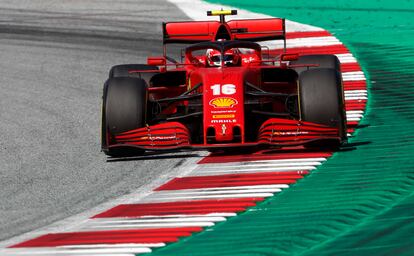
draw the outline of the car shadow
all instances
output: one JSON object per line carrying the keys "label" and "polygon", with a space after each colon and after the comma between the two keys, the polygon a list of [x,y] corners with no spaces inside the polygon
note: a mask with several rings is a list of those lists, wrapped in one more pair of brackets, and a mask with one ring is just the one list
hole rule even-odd
{"label": "car shadow", "polygon": [[147,160],[153,160],[172,159],[182,159],[196,157],[202,157],[202,156],[196,153],[188,152],[182,152],[182,154],[178,154],[175,152],[148,152],[143,155],[137,156],[124,157],[120,158],[114,157],[108,157],[106,161],[107,162],[124,162],[128,161]]}

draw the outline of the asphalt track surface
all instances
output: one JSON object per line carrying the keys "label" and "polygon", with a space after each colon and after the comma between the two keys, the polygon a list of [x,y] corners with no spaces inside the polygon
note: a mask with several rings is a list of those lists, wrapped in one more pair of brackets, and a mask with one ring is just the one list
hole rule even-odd
{"label": "asphalt track surface", "polygon": [[138,161],[109,161],[100,150],[100,115],[102,86],[111,65],[123,63],[145,63],[147,55],[161,54],[161,21],[182,20],[187,17],[173,5],[162,0],[116,1],[88,0],[84,1],[34,0],[0,0],[0,7],[0,149],[0,241],[44,226],[94,207],[102,203],[133,191],[158,179],[168,178],[172,169],[198,158],[197,153],[182,153],[169,158],[148,156]]}

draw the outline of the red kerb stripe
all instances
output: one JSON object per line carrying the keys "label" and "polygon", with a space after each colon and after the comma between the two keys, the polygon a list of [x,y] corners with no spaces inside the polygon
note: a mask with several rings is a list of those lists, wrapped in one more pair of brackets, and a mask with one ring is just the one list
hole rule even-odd
{"label": "red kerb stripe", "polygon": [[350,72],[361,71],[361,68],[359,64],[357,63],[345,63],[341,64],[341,72]]}
{"label": "red kerb stripe", "polygon": [[363,90],[367,89],[367,86],[366,81],[345,81],[344,84],[344,89],[345,91],[350,90]]}
{"label": "red kerb stripe", "polygon": [[94,218],[126,217],[135,217],[153,215],[165,215],[188,214],[204,214],[218,212],[235,212],[243,210],[248,207],[254,206],[256,201],[262,201],[264,198],[242,198],[240,199],[232,199],[210,200],[184,201],[172,202],[154,203],[132,204],[123,204],[115,207],[93,217]]}
{"label": "red kerb stripe", "polygon": [[9,248],[34,247],[46,247],[67,245],[92,244],[106,244],[129,243],[149,243],[170,242],[174,242],[178,240],[178,237],[190,236],[192,232],[198,232],[203,229],[200,227],[185,227],[183,228],[174,228],[152,229],[130,230],[97,231],[61,233],[56,233],[44,235],[28,241],[14,245]]}

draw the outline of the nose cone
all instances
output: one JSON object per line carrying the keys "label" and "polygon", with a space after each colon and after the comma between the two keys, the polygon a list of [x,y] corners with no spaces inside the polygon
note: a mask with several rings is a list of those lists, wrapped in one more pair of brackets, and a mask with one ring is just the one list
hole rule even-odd
{"label": "nose cone", "polygon": [[219,68],[207,69],[203,77],[204,90],[203,95],[204,113],[205,143],[226,143],[235,141],[235,133],[240,136],[240,131],[243,131],[244,123],[244,69],[239,67],[226,67],[224,68]]}

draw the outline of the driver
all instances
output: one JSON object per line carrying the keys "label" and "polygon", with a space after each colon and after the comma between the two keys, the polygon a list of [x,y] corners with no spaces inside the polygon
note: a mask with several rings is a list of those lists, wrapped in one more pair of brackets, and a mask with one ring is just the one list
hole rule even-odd
{"label": "driver", "polygon": [[[223,56],[223,61],[225,66],[238,66],[240,63],[240,53],[238,49],[234,48],[226,51]],[[207,64],[210,66],[221,66],[221,52],[217,50],[213,49],[208,49],[206,53],[207,60]]]}

